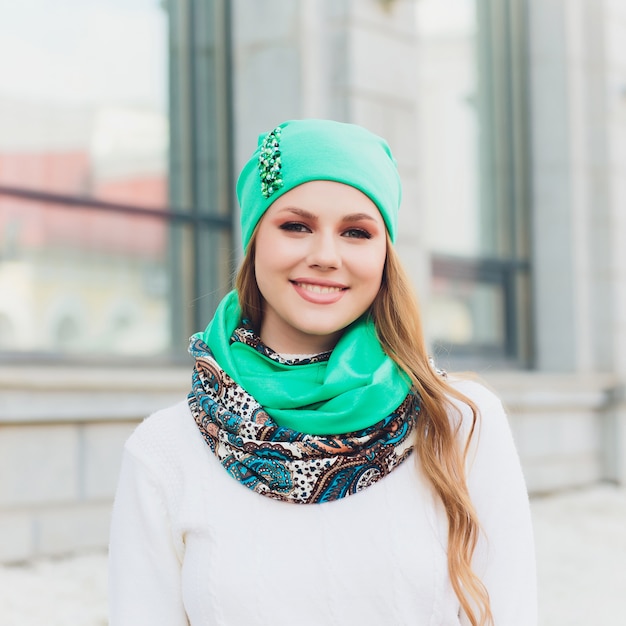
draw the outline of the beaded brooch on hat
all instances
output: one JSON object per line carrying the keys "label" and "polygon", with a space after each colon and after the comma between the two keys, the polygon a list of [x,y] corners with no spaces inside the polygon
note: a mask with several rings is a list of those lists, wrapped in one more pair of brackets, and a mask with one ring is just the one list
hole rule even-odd
{"label": "beaded brooch on hat", "polygon": [[262,142],[258,159],[258,165],[261,181],[261,191],[264,197],[268,198],[284,185],[281,172],[281,153],[279,147],[281,132],[281,128],[277,127],[268,133]]}
{"label": "beaded brooch on hat", "polygon": [[433,357],[429,356],[428,359],[429,364],[434,370],[436,374],[445,379],[449,378],[448,377],[448,374],[446,370],[441,368],[437,367],[433,358]]}

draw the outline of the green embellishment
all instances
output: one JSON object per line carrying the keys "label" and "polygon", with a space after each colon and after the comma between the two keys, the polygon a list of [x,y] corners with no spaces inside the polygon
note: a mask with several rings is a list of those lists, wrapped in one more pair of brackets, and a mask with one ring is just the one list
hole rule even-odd
{"label": "green embellishment", "polygon": [[261,181],[261,191],[264,197],[268,198],[284,185],[281,173],[281,153],[279,147],[281,132],[281,128],[277,127],[266,135],[261,145],[258,163]]}

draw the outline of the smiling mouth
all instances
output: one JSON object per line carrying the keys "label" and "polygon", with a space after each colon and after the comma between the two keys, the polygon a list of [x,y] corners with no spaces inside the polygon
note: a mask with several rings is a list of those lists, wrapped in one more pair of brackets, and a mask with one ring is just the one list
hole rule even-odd
{"label": "smiling mouth", "polygon": [[307,283],[294,282],[293,284],[302,289],[309,292],[313,293],[322,294],[326,294],[335,293],[343,291],[348,288],[343,287],[327,286],[320,285]]}

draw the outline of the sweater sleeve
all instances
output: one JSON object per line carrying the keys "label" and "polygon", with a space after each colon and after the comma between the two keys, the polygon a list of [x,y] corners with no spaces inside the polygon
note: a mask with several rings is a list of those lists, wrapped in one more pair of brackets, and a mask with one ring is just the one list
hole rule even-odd
{"label": "sweater sleeve", "polygon": [[109,626],[136,626],[142,624],[170,626],[189,626],[182,600],[181,587],[181,559],[182,547],[176,545],[161,488],[146,466],[127,449],[124,453],[112,516],[109,552]]}
{"label": "sweater sleeve", "polygon": [[[478,401],[480,414],[468,457],[468,488],[481,525],[481,534],[474,556],[473,567],[488,590],[495,626],[537,626],[537,597],[534,543],[529,502],[520,462],[505,412],[500,401],[483,387],[484,401]],[[468,617],[461,615],[461,624],[469,626]]]}

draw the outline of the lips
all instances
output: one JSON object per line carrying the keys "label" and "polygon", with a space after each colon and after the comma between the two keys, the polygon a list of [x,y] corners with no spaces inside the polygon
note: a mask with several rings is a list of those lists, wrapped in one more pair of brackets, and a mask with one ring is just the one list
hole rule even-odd
{"label": "lips", "polygon": [[295,291],[304,299],[315,304],[331,304],[338,301],[348,289],[346,286],[334,283],[318,282],[311,282],[298,280],[294,280],[290,283],[294,286]]}
{"label": "lips", "polygon": [[310,292],[323,294],[330,293],[334,293],[342,290],[345,288],[340,287],[320,285],[316,284],[300,283],[293,283],[298,287],[305,290]]}

